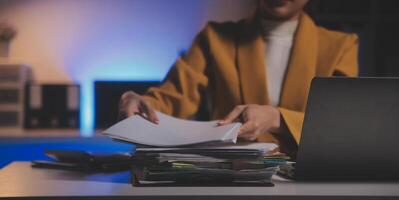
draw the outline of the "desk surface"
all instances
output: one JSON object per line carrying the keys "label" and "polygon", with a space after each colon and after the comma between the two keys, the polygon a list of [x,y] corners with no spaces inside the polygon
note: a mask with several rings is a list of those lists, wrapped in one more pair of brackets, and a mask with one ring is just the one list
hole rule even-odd
{"label": "desk surface", "polygon": [[81,199],[84,197],[88,199],[105,199],[109,198],[116,199],[126,199],[134,197],[134,199],[169,199],[187,199],[190,197],[195,197],[195,199],[272,199],[356,199],[399,198],[399,182],[296,182],[276,177],[273,178],[275,185],[274,187],[133,187],[129,182],[130,176],[128,172],[91,174],[59,170],[39,169],[30,168],[30,162],[15,162],[0,170],[0,198],[18,197],[16,198],[37,197],[42,198],[57,197],[68,199],[76,198]]}

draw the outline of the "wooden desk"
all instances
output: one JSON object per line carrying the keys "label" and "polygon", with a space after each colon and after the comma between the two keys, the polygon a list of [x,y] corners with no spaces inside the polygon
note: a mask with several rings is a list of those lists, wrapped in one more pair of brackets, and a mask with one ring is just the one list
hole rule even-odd
{"label": "wooden desk", "polygon": [[96,174],[91,174],[58,170],[38,169],[31,168],[29,162],[15,162],[0,170],[0,198],[32,199],[33,196],[36,199],[56,198],[65,199],[160,199],[164,200],[171,199],[205,199],[209,200],[216,199],[243,199],[247,200],[254,199],[319,199],[363,199],[399,199],[399,182],[307,182],[308,183],[291,181],[276,177],[274,179],[275,187],[132,187],[129,181],[129,173],[125,172],[109,174],[104,173]]}

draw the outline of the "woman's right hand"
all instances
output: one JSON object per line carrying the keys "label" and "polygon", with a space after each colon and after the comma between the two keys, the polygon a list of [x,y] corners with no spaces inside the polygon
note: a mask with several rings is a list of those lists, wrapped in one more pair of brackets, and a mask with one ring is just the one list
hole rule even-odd
{"label": "woman's right hand", "polygon": [[142,96],[132,91],[129,91],[124,93],[121,97],[119,104],[119,116],[124,118],[125,117],[129,117],[133,115],[138,114],[146,118],[150,121],[158,125],[159,121],[159,120],[155,112]]}

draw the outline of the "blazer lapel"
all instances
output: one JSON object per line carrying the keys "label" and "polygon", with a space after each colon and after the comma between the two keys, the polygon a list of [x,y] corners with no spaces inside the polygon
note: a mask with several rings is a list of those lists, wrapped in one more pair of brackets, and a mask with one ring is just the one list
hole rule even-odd
{"label": "blazer lapel", "polygon": [[289,63],[283,84],[280,99],[280,106],[294,110],[303,110],[306,105],[307,96],[309,91],[311,81],[316,73],[316,68],[318,48],[318,40],[317,27],[313,22],[306,14],[302,14],[297,32],[295,36]]}
{"label": "blazer lapel", "polygon": [[237,56],[238,62],[237,62],[241,88],[242,98],[243,104],[261,104],[261,105],[269,103],[268,95],[266,83],[265,57],[264,50],[264,43],[263,38],[258,28],[254,19],[252,19],[244,22],[243,30],[239,36],[238,40],[237,51],[238,55]]}

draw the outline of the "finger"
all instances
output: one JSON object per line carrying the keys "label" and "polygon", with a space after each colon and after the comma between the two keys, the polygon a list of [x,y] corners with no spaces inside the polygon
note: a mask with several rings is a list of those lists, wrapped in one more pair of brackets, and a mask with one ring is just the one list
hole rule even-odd
{"label": "finger", "polygon": [[258,136],[259,131],[257,130],[253,131],[247,132],[243,134],[240,134],[238,137],[243,139],[251,141],[256,140],[256,139]]}
{"label": "finger", "polygon": [[227,124],[232,122],[239,117],[244,110],[245,110],[245,106],[243,105],[239,105],[241,106],[236,106],[226,117],[218,122],[219,125],[222,125]]}
{"label": "finger", "polygon": [[251,129],[253,130],[249,130],[246,132],[239,133],[239,137],[250,141],[256,140],[257,137],[259,133],[259,130],[257,129]]}
{"label": "finger", "polygon": [[119,119],[123,119],[127,117],[129,117],[139,112],[139,111],[136,105],[131,105],[133,104],[128,105],[127,103],[123,102],[121,102],[119,106]]}
{"label": "finger", "polygon": [[250,121],[251,122],[247,122],[241,126],[238,134],[240,135],[244,135],[251,132],[254,132],[257,128],[256,124]]}
{"label": "finger", "polygon": [[129,91],[124,93],[123,93],[120,99],[119,104],[119,111],[120,115],[125,117],[129,117],[139,112],[138,108],[138,104],[134,97],[135,95],[135,93],[131,91]]}
{"label": "finger", "polygon": [[156,113],[147,103],[143,101],[142,104],[142,111],[146,114],[150,121],[157,124],[159,123],[159,119]]}
{"label": "finger", "polygon": [[252,141],[256,140],[257,136],[258,135],[254,132],[246,134],[243,135],[240,135],[239,138],[250,141]]}
{"label": "finger", "polygon": [[133,116],[134,115],[140,113],[140,112],[137,106],[129,106],[126,113],[127,115],[127,117]]}

